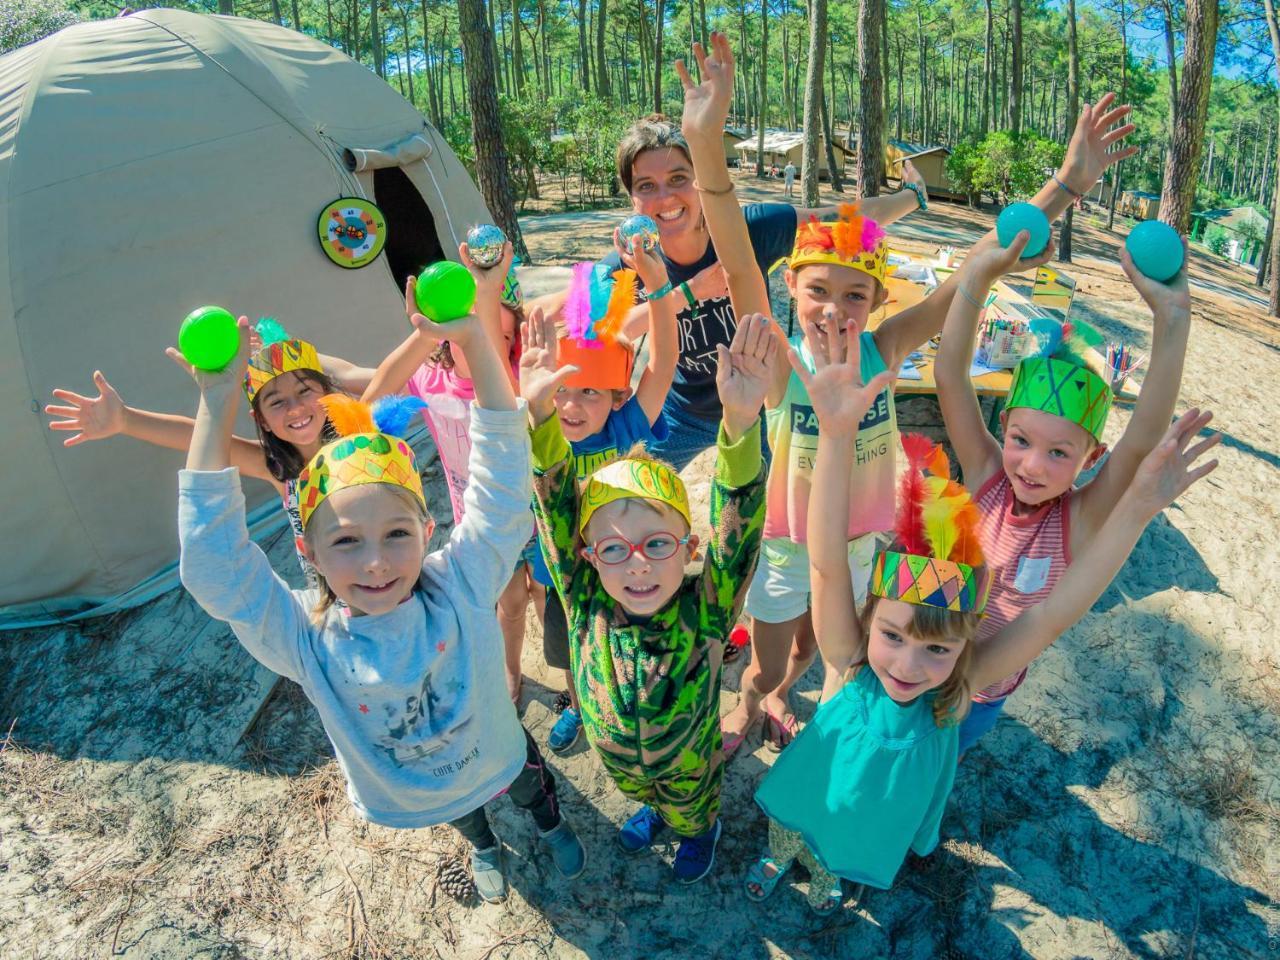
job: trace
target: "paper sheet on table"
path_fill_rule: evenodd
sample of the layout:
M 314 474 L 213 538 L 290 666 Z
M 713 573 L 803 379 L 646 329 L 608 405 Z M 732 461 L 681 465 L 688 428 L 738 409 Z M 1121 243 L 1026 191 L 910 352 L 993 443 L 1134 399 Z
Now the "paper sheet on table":
M 904 360 L 898 372 L 898 379 L 909 380 L 922 380 L 922 373 L 915 365 L 910 358 Z
M 972 362 L 969 373 L 971 378 L 976 378 L 993 373 L 1002 372 L 1008 368 L 996 367 L 991 367 L 980 362 L 975 358 Z

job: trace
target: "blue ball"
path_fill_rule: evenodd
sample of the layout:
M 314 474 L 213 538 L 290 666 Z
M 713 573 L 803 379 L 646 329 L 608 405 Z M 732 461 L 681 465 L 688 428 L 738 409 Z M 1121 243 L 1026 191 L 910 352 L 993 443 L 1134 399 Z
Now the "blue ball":
M 1178 233 L 1170 226 L 1158 220 L 1148 220 L 1137 225 L 1126 238 L 1125 246 L 1138 270 L 1151 279 L 1162 283 L 1169 282 L 1181 269 L 1184 262 L 1184 250 Z
M 1050 224 L 1044 213 L 1037 207 L 1029 203 L 1021 202 L 1009 205 L 998 216 L 996 222 L 997 237 L 1002 247 L 1009 247 L 1019 232 L 1026 230 L 1030 233 L 1030 239 L 1022 255 L 1024 259 L 1036 256 L 1042 252 L 1047 244 L 1050 236 Z

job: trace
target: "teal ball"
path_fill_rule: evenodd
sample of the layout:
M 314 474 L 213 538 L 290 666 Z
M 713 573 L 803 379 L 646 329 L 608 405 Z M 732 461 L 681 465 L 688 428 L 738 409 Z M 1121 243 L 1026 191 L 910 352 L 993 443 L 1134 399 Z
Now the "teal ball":
M 1029 203 L 1020 202 L 1009 205 L 998 216 L 996 222 L 997 237 L 1002 247 L 1009 248 L 1019 232 L 1025 230 L 1030 233 L 1030 239 L 1022 255 L 1023 259 L 1038 256 L 1045 248 L 1050 238 L 1050 224 L 1044 213 L 1037 207 Z
M 475 280 L 467 268 L 453 261 L 442 261 L 432 265 L 422 272 L 417 281 L 415 295 L 419 311 L 430 320 L 436 323 L 447 323 L 469 314 L 475 303 L 477 289 Z
M 205 306 L 192 311 L 183 321 L 178 336 L 178 347 L 183 356 L 194 368 L 209 372 L 217 372 L 223 370 L 237 354 L 240 344 L 240 336 L 236 318 L 228 311 L 218 306 Z
M 1137 225 L 1126 238 L 1125 245 L 1136 267 L 1142 274 L 1155 281 L 1165 283 L 1178 274 L 1184 264 L 1184 249 L 1178 233 L 1166 223 L 1156 220 L 1148 220 Z

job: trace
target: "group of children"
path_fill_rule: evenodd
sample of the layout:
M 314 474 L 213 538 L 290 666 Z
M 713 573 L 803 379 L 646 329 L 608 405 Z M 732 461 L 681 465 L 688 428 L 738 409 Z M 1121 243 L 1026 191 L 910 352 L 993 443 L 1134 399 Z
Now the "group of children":
M 679 839 L 672 872 L 683 883 L 699 881 L 714 867 L 724 766 L 755 723 L 820 654 L 824 671 L 820 706 L 805 728 L 770 710 L 781 753 L 755 794 L 768 820 L 768 849 L 744 870 L 745 895 L 764 900 L 798 859 L 810 872 L 808 904 L 823 915 L 842 905 L 845 881 L 887 889 L 910 851 L 926 856 L 935 846 L 960 754 L 991 727 L 1031 661 L 1088 610 L 1123 563 L 1147 522 L 1217 462 L 1196 463 L 1218 438 L 1196 439 L 1211 415 L 1191 410 L 1170 426 L 1190 324 L 1186 276 L 1158 285 L 1121 262 L 1155 317 L 1151 372 L 1129 425 L 1093 479 L 1076 489 L 1077 477 L 1100 461 L 1111 390 L 1069 333 L 1016 368 L 999 441 L 986 430 L 968 375 L 981 302 L 998 276 L 1048 259 L 1021 259 L 1025 234 L 1006 249 L 988 235 L 934 294 L 869 331 L 868 319 L 887 297 L 884 231 L 854 210 L 801 227 L 785 273 L 802 333 L 788 339 L 775 324 L 719 142 L 732 94 L 733 57 L 723 36 L 713 34 L 711 55 L 695 46 L 703 81 L 695 85 L 682 65 L 685 140 L 738 321 L 731 347 L 718 347 L 716 386 L 722 411 L 710 505 L 711 538 L 699 545 L 688 494 L 677 471 L 643 450 L 664 429 L 659 414 L 677 363 L 675 307 L 662 258 L 614 239 L 627 270 L 611 278 L 580 268 L 558 324 L 535 307 L 525 315 L 509 261 L 481 271 L 459 250 L 478 283 L 474 315 L 440 326 L 416 313 L 413 280 L 405 292 L 413 333 L 374 370 L 326 357 L 273 324 L 241 327 L 241 352 L 221 373 L 191 370 L 201 395 L 195 420 L 131 410 L 98 372 L 96 398 L 58 390 L 54 428 L 78 431 L 68 444 L 122 433 L 189 452 L 179 479 L 182 583 L 265 666 L 300 683 L 321 717 L 357 810 L 370 821 L 399 829 L 449 822 L 469 841 L 476 890 L 488 902 L 505 897 L 501 844 L 490 829 L 484 806 L 502 792 L 530 813 L 558 871 L 570 880 L 584 872 L 587 853 L 560 811 L 555 777 L 517 713 L 525 608 L 532 597 L 543 620 L 547 665 L 566 671 L 571 704 L 551 732 L 552 750 L 567 749 L 582 731 L 619 790 L 642 805 L 617 833 L 625 854 L 641 854 L 669 831 Z M 910 352 L 941 331 L 935 375 L 947 432 L 972 495 L 954 479 L 940 447 L 897 431 L 891 390 L 896 371 Z M 1082 115 L 1062 168 L 1033 200 L 1053 217 L 1126 151 L 1111 148 L 1129 131 L 1106 99 Z M 271 480 L 283 495 L 308 585 L 292 591 L 247 536 L 240 474 Z M 427 552 L 434 525 L 405 433 L 420 414 L 432 430 L 449 488 L 455 526 L 446 546 Z M 738 709 L 720 719 L 723 647 L 745 603 L 755 631 Z M 642 286 L 651 320 L 647 364 L 632 391 L 635 350 L 619 328 Z M 232 436 L 241 392 L 251 404 L 258 441 Z

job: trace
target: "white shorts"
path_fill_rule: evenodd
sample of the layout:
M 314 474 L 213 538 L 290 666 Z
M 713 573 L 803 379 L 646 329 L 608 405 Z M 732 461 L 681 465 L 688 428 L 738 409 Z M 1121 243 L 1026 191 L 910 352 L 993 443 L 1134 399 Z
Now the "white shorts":
M 751 617 L 767 623 L 781 623 L 798 618 L 810 608 L 810 577 L 808 548 L 787 538 L 764 539 L 758 564 L 747 594 L 745 609 Z M 851 581 L 857 606 L 861 607 L 866 599 L 878 538 L 873 532 L 849 542 L 848 546 Z

